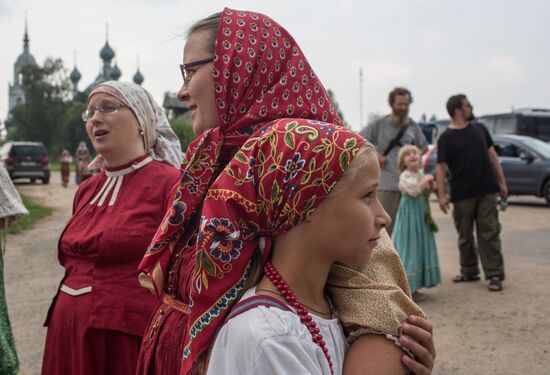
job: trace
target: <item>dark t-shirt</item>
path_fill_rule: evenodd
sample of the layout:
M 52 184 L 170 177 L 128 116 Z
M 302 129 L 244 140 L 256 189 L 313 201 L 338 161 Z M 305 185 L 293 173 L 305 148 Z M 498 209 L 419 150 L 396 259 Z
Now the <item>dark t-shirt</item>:
M 489 157 L 488 150 L 493 144 L 490 134 L 482 124 L 478 123 L 471 123 L 463 129 L 452 129 L 448 128 L 438 139 L 438 152 L 437 163 L 447 163 L 451 174 L 451 201 L 454 202 L 487 194 L 496 193 L 499 191 L 498 180 L 493 166 Z

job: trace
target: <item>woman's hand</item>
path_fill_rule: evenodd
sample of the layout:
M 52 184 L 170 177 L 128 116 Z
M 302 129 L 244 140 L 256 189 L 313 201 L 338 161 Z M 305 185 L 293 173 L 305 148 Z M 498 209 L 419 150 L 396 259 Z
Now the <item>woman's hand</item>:
M 402 325 L 402 334 L 399 338 L 401 345 L 405 348 L 411 351 L 415 358 L 413 359 L 407 355 L 403 355 L 402 361 L 407 368 L 417 375 L 423 375 L 430 374 L 433 368 L 436 355 L 435 347 L 433 337 L 433 327 L 428 321 L 415 315 L 410 315 Z

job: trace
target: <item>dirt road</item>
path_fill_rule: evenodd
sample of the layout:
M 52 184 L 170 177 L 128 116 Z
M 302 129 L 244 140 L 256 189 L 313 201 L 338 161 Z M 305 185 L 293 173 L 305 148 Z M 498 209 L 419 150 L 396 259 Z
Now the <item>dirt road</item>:
M 547 290 L 550 285 L 550 208 L 544 206 L 542 200 L 512 197 L 508 210 L 501 215 L 506 272 L 506 279 L 503 293 L 489 293 L 484 282 L 453 284 L 450 280 L 458 271 L 458 253 L 456 249 L 456 236 L 451 217 L 442 214 L 433 202 L 432 209 L 441 230 L 437 237 L 443 281 L 442 285 L 426 291 L 429 297 L 422 305 L 435 327 L 435 338 L 438 352 L 434 374 L 439 375 L 513 374 L 548 375 L 550 366 L 550 295 Z M 54 174 L 50 186 L 19 184 L 18 189 L 42 203 L 55 208 L 54 214 L 32 229 L 20 235 L 10 236 L 5 261 L 7 299 L 23 374 L 39 374 L 45 333 L 42 324 L 63 272 L 57 261 L 57 240 L 70 213 L 75 186 L 64 189 L 58 184 L 59 176 Z

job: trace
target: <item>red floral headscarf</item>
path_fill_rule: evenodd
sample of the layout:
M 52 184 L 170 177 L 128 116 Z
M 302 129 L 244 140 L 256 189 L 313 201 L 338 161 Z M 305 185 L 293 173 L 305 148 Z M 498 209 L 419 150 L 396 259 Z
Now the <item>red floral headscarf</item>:
M 202 210 L 201 225 L 195 250 L 195 266 L 192 272 L 192 283 L 189 287 L 190 313 L 184 350 L 184 359 L 181 374 L 189 374 L 197 358 L 209 347 L 225 317 L 244 290 L 251 268 L 251 261 L 254 251 L 260 248 L 264 262 L 270 254 L 273 237 L 289 230 L 305 220 L 329 193 L 353 159 L 356 152 L 366 140 L 344 127 L 312 120 L 296 119 L 281 119 L 266 126 L 253 135 L 242 147 L 209 189 Z
M 221 15 L 221 21 L 217 31 L 213 72 L 216 104 L 218 108 L 219 127 L 207 131 L 189 145 L 182 167 L 182 179 L 173 193 L 173 203 L 160 225 L 140 266 L 140 283 L 160 296 L 163 291 L 166 272 L 171 254 L 186 244 L 196 228 L 198 214 L 206 193 L 213 181 L 234 154 L 255 131 L 271 121 L 281 118 L 306 118 L 342 125 L 325 89 L 313 71 L 298 45 L 286 30 L 270 18 L 262 14 L 225 8 Z

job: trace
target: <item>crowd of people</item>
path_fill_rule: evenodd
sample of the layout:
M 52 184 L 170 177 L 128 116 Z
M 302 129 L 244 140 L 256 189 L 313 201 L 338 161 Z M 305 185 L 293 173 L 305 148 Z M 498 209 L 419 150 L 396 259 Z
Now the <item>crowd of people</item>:
M 196 136 L 184 155 L 164 112 L 145 89 L 133 83 L 109 81 L 96 86 L 89 94 L 83 118 L 88 136 L 97 156 L 88 164 L 90 153 L 83 141 L 74 154 L 80 166 L 100 171 L 92 175 L 76 168 L 79 187 L 74 198 L 72 215 L 59 238 L 58 259 L 65 272 L 46 317 L 47 332 L 42 367 L 42 374 L 372 374 L 431 374 L 436 354 L 431 323 L 416 303 L 427 297 L 418 290 L 441 283 L 429 194 L 436 190 L 444 213 L 449 206 L 442 183 L 446 166 L 453 174 L 451 193 L 461 255 L 461 272 L 453 282 L 480 280 L 472 229 L 476 221 L 480 258 L 491 291 L 501 290 L 504 277 L 495 194 L 507 194 L 502 172 L 495 166 L 490 137 L 481 124 L 471 122 L 472 108 L 464 95 L 450 98 L 447 107 L 454 122 L 440 138 L 437 178 L 422 173 L 420 160 L 428 145 L 419 126 L 408 115 L 413 96 L 406 88 L 397 88 L 388 95 L 392 113 L 368 125 L 359 135 L 344 127 L 325 89 L 292 36 L 274 20 L 260 13 L 227 9 L 199 21 L 189 29 L 183 50 L 182 79 L 178 99 L 188 103 Z M 472 157 L 487 161 L 475 170 L 486 179 L 465 188 L 460 176 L 473 165 Z M 63 187 L 69 182 L 71 155 L 64 149 L 60 159 Z M 475 156 L 459 151 L 465 141 L 478 145 Z M 0 349 L 13 348 L 14 366 L 18 366 L 12 339 L 0 344 Z
M 425 300 L 427 295 L 417 290 L 435 286 L 441 282 L 437 251 L 434 234 L 438 229 L 432 218 L 428 199 L 432 191 L 437 194 L 441 211 L 446 214 L 449 208 L 449 198 L 445 187 L 450 171 L 450 200 L 453 204 L 453 218 L 458 234 L 458 247 L 460 255 L 460 274 L 453 278 L 454 283 L 480 280 L 479 259 L 490 291 L 501 291 L 504 278 L 504 269 L 500 238 L 500 224 L 498 220 L 497 193 L 502 197 L 508 196 L 506 182 L 491 137 L 485 126 L 475 120 L 472 106 L 464 94 L 450 96 L 446 105 L 451 121 L 450 125 L 438 138 L 436 176 L 422 174 L 421 155 L 427 151 L 427 142 L 419 126 L 408 115 L 409 107 L 412 102 L 412 95 L 406 88 L 398 87 L 390 92 L 388 100 L 392 113 L 366 125 L 360 134 L 376 145 L 381 171 L 380 193 L 382 204 L 395 224 L 396 230 L 390 229 L 393 241 L 403 263 L 414 300 L 418 302 Z M 477 233 L 474 239 L 474 224 Z

